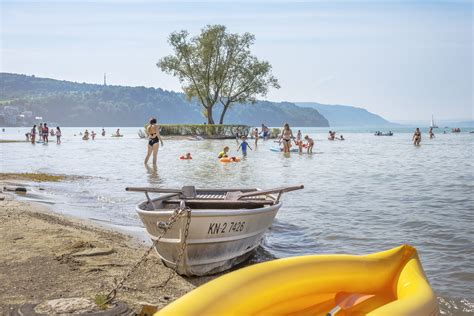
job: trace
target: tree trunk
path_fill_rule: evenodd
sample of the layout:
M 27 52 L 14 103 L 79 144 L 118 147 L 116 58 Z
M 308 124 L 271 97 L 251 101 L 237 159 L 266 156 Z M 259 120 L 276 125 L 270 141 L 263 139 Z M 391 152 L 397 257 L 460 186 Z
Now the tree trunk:
M 222 125 L 223 123 L 225 114 L 229 107 L 229 105 L 224 105 L 224 107 L 221 114 L 220 118 L 219 123 L 220 124 Z
M 213 119 L 212 112 L 212 107 L 208 107 L 210 108 L 207 108 L 207 115 L 208 123 L 209 125 L 213 125 L 215 124 Z

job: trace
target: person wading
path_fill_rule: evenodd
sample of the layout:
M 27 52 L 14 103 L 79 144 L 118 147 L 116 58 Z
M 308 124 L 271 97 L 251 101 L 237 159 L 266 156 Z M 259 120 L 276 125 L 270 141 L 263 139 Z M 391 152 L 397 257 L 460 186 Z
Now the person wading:
M 156 165 L 157 159 L 157 154 L 159 147 L 160 142 L 162 147 L 163 146 L 163 142 L 161 136 L 159 132 L 159 126 L 155 124 L 157 124 L 157 120 L 154 118 L 152 118 L 149 123 L 148 128 L 147 126 L 147 131 L 149 139 L 147 149 L 147 154 L 144 163 L 147 164 L 152 153 L 153 155 L 153 165 Z

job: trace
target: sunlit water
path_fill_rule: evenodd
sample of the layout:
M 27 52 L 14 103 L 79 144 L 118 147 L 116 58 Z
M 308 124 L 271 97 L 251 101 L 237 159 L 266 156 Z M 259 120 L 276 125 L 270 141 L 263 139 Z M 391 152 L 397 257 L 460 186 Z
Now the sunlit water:
M 421 147 L 412 146 L 408 128 L 396 130 L 394 137 L 376 137 L 367 130 L 343 130 L 346 141 L 328 141 L 326 137 L 327 129 L 301 129 L 315 138 L 315 155 L 293 154 L 289 156 L 269 151 L 276 145 L 272 140 L 262 142 L 239 163 L 220 164 L 215 156 L 227 144 L 236 156 L 236 140 L 208 140 L 202 141 L 170 140 L 160 149 L 157 169 L 143 166 L 146 141 L 137 137 L 137 128 L 122 128 L 125 138 L 113 138 L 109 136 L 113 129 L 109 127 L 107 137 L 99 136 L 96 140 L 82 141 L 77 135 L 82 128 L 64 128 L 62 145 L 52 142 L 48 145 L 20 143 L 1 144 L 1 172 L 40 172 L 84 176 L 76 180 L 59 183 L 45 183 L 35 187 L 28 197 L 37 198 L 50 203 L 56 211 L 103 222 L 132 231 L 141 231 L 142 226 L 134 210 L 135 205 L 145 198 L 142 194 L 124 192 L 125 186 L 158 186 L 177 189 L 185 185 L 194 185 L 198 187 L 250 187 L 269 188 L 288 185 L 305 184 L 305 190 L 284 194 L 283 205 L 254 260 L 261 260 L 307 254 L 334 253 L 364 254 L 387 249 L 406 243 L 414 245 L 419 251 L 423 266 L 435 291 L 442 297 L 443 310 L 454 314 L 474 309 L 474 236 L 474 166 L 473 153 L 474 133 L 442 134 L 439 129 L 435 139 L 429 140 L 425 131 Z M 0 136 L 4 139 L 22 139 L 27 128 L 8 128 Z M 186 152 L 192 152 L 193 161 L 182 161 L 177 158 Z

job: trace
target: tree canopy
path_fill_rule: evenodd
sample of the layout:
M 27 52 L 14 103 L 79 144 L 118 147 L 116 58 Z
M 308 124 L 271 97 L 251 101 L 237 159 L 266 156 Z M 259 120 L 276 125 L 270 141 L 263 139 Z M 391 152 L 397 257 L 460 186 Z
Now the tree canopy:
M 173 49 L 174 54 L 161 58 L 157 65 L 163 72 L 173 75 L 180 80 L 184 92 L 188 99 L 197 99 L 202 107 L 202 113 L 209 123 L 214 125 L 213 110 L 216 104 L 222 104 L 222 110 L 219 121 L 222 125 L 227 110 L 235 103 L 255 103 L 257 96 L 266 96 L 270 87 L 279 88 L 278 80 L 274 77 L 271 71 L 272 67 L 267 61 L 261 61 L 251 54 L 250 48 L 254 44 L 255 36 L 249 33 L 242 34 L 228 33 L 224 25 L 209 25 L 202 29 L 201 34 L 191 38 L 186 30 L 172 33 L 169 38 L 169 43 Z

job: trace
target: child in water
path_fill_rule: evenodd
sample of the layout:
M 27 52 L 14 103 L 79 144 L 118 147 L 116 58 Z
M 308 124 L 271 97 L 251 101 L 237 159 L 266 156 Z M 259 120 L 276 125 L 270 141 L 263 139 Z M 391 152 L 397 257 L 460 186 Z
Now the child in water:
M 227 146 L 225 147 L 224 147 L 223 151 L 221 151 L 218 155 L 219 160 L 221 158 L 226 158 L 228 157 L 227 153 L 229 152 L 229 147 Z
M 242 152 L 243 156 L 246 156 L 247 154 L 247 149 L 248 147 L 251 151 L 252 149 L 247 142 L 247 137 L 245 136 L 243 136 L 241 137 L 242 141 L 239 146 L 237 150 L 238 152 L 240 148 L 242 148 Z
M 183 160 L 192 160 L 191 152 L 190 154 L 189 152 L 187 153 L 186 154 L 181 156 L 180 159 Z
M 55 135 L 56 135 L 57 140 L 57 144 L 61 144 L 61 130 L 59 126 L 57 126 Z
M 304 138 L 307 142 L 307 153 L 312 153 L 312 151 L 314 144 L 314 140 L 307 135 L 306 134 Z

